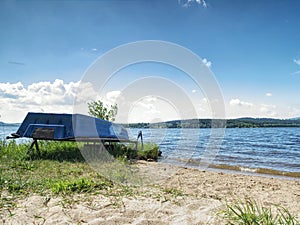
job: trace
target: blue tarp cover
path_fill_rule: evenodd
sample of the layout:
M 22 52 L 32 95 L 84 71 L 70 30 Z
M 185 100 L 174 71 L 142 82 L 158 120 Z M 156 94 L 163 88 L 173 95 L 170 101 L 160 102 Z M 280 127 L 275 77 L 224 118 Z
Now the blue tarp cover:
M 129 140 L 128 134 L 125 128 L 119 125 L 112 123 L 111 122 L 93 117 L 80 114 L 66 114 L 44 113 L 35 113 L 29 112 L 20 126 L 16 134 L 21 137 L 26 137 L 39 139 L 58 140 L 90 139 L 113 140 Z

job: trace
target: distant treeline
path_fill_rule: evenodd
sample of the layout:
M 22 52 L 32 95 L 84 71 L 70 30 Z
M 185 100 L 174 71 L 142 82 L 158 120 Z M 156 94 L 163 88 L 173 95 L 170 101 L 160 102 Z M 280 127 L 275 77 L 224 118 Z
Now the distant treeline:
M 215 120 L 209 119 L 200 119 L 178 120 L 170 121 L 166 122 L 152 123 L 137 123 L 122 125 L 128 128 L 185 128 L 209 128 L 213 127 L 217 128 L 220 127 L 224 127 L 224 123 L 226 123 L 226 128 L 250 128 L 273 127 L 300 127 L 300 119 L 282 119 L 260 118 L 238 118 L 240 119 L 235 119 L 223 120 L 219 119 Z
M 0 122 L 0 126 L 20 126 L 20 123 L 6 123 Z
M 215 120 L 209 119 L 199 119 L 177 120 L 165 122 L 153 123 L 140 123 L 124 124 L 120 124 L 127 128 L 199 128 L 224 127 L 224 123 L 226 123 L 226 128 L 249 128 L 272 127 L 300 127 L 300 118 L 294 119 L 283 119 L 261 118 L 240 118 L 236 119 L 230 119 L 226 120 L 216 119 Z M 0 122 L 0 126 L 19 126 L 19 123 L 13 123 L 9 124 Z
M 0 121 L 0 126 L 18 126 L 21 124 L 19 123 L 5 123 Z

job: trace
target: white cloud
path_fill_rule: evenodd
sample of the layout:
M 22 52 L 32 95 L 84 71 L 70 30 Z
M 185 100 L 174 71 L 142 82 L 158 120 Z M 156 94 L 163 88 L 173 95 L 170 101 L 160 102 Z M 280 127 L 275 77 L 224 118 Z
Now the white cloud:
M 206 58 L 203 58 L 202 61 L 206 66 L 210 68 L 212 64 L 212 62 L 207 60 Z
M 187 8 L 195 4 L 195 5 L 199 5 L 203 7 L 203 8 L 207 8 L 207 4 L 205 0 L 178 0 L 178 3 L 183 7 Z
M 293 62 L 294 62 L 298 65 L 300 66 L 300 59 L 294 59 Z M 291 74 L 294 75 L 300 74 L 300 70 L 298 71 L 297 71 Z
M 113 103 L 115 102 L 117 98 L 121 96 L 121 91 L 111 91 L 106 93 L 106 98 L 109 102 Z
M 293 61 L 298 65 L 300 66 L 300 59 L 294 59 Z
M 274 105 L 261 104 L 260 107 L 260 111 L 264 114 L 262 115 L 266 115 L 268 117 L 275 117 L 279 114 L 274 110 L 276 110 L 276 106 Z
M 148 96 L 145 98 L 144 97 L 144 101 L 148 102 L 149 103 L 156 103 L 158 100 L 159 99 L 155 96 L 150 95 Z
M 153 96 L 149 95 L 142 98 L 131 104 L 130 105 L 130 109 L 127 116 L 126 121 L 127 122 L 133 123 L 138 122 L 145 122 L 166 121 L 170 120 L 179 119 L 180 118 L 179 113 L 175 106 L 172 103 L 165 99 L 158 96 Z M 122 111 L 122 107 L 120 107 L 120 111 Z M 116 120 L 118 119 L 120 118 L 116 118 Z
M 266 117 L 271 118 L 287 118 L 288 116 L 288 112 L 290 111 L 286 106 L 282 107 L 275 105 L 271 105 L 257 102 L 255 103 L 251 103 L 242 101 L 238 99 L 232 99 L 226 107 L 227 114 L 227 118 L 238 118 L 243 117 L 264 118 Z
M 206 98 L 202 98 L 202 101 L 206 103 L 208 103 L 208 99 Z
M 98 51 L 98 49 L 97 48 L 93 48 L 92 51 Z
M 291 118 L 299 117 L 300 115 L 300 106 L 299 108 L 292 106 L 288 106 L 287 108 L 286 106 L 288 113 L 287 111 L 286 117 Z
M 24 85 L 20 82 L 14 83 L 0 83 L 0 110 L 1 120 L 7 122 L 21 122 L 24 118 L 27 112 L 46 112 L 69 113 L 87 113 L 87 101 L 98 99 L 102 100 L 107 104 L 112 104 L 117 103 L 120 110 L 119 122 L 142 122 L 140 121 L 149 122 L 159 118 L 162 121 L 183 118 L 192 118 L 189 116 L 194 114 L 181 115 L 174 105 L 166 99 L 162 99 L 157 96 L 146 96 L 133 104 L 130 98 L 126 99 L 119 90 L 115 90 L 107 92 L 100 96 L 94 89 L 92 83 L 74 82 L 65 83 L 63 80 L 58 79 L 53 82 L 46 81 L 33 83 L 29 85 Z M 254 117 L 275 117 L 279 118 L 298 117 L 300 113 L 300 106 L 296 105 L 290 108 L 284 103 L 281 105 L 269 105 L 258 102 L 250 102 L 244 101 L 239 98 L 234 98 L 226 103 L 226 114 L 228 118 L 235 118 L 247 116 Z M 212 114 L 210 104 L 207 98 L 196 95 L 192 100 L 195 104 L 195 109 L 199 118 L 211 118 Z M 74 111 L 74 104 L 75 96 L 78 103 L 79 101 L 79 111 Z M 131 112 L 129 114 L 123 113 L 126 108 Z M 265 96 L 272 96 L 272 93 L 266 93 Z M 132 105 L 132 110 L 129 110 L 128 105 Z M 196 93 L 196 88 L 191 92 Z
M 243 106 L 252 107 L 253 105 L 253 103 L 242 101 L 239 99 L 231 99 L 229 103 L 231 107 L 232 106 Z
M 272 97 L 272 93 L 266 93 L 265 95 L 268 97 Z
M 274 105 L 261 104 L 260 107 L 260 111 L 265 112 L 269 111 L 270 109 L 274 109 L 277 107 Z
M 127 103 L 125 99 L 122 95 L 122 93 L 121 91 L 113 90 L 115 91 L 110 91 L 108 92 L 104 95 L 97 95 L 96 99 L 92 99 L 95 100 L 100 99 L 104 104 L 104 105 L 109 107 L 116 104 L 118 108 L 118 111 L 122 110 L 122 109 Z M 120 115 L 117 115 L 116 119 L 118 119 Z
M 131 122 L 142 122 L 140 121 L 146 122 L 150 122 L 154 119 L 160 118 L 161 116 L 161 111 L 162 109 L 159 110 L 156 103 L 155 104 L 155 99 L 152 97 L 151 97 L 148 96 L 142 99 L 141 99 L 133 104 L 129 113 L 129 118 L 127 119 Z
M 21 82 L 10 84 L 12 83 L 0 83 L 0 113 L 2 116 L 2 120 L 9 122 L 20 122 L 27 113 L 29 111 L 59 112 L 71 113 L 73 108 L 74 99 L 78 92 L 79 82 L 74 82 L 66 83 L 62 80 L 57 79 L 53 82 L 39 82 L 30 84 L 26 88 Z
M 205 0 L 196 0 L 196 2 L 200 5 L 201 5 L 205 8 L 207 8 L 207 5 Z
M 198 118 L 211 118 L 213 115 L 213 113 L 210 106 L 209 101 L 208 99 L 204 97 L 204 98 L 199 99 L 199 103 L 197 108 L 196 108 L 198 116 Z
M 159 110 L 156 109 L 156 104 L 158 100 L 157 97 L 153 96 L 147 96 L 143 98 L 133 104 L 135 106 L 133 107 L 138 107 L 143 108 L 149 111 L 147 112 L 151 114 L 155 114 L 159 113 Z

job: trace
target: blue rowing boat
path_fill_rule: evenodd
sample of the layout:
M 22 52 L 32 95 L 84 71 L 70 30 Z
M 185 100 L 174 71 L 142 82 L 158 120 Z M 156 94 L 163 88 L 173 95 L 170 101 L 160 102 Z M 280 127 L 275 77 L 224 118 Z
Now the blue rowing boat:
M 98 142 L 96 141 L 107 142 L 123 142 L 130 141 L 128 135 L 127 130 L 120 125 L 104 120 L 97 118 L 85 115 L 79 114 L 67 114 L 45 113 L 37 113 L 29 112 L 20 126 L 16 133 L 11 134 L 10 138 L 22 138 L 20 137 L 32 138 L 35 140 L 45 140 L 68 141 L 84 141 L 88 142 L 91 141 Z

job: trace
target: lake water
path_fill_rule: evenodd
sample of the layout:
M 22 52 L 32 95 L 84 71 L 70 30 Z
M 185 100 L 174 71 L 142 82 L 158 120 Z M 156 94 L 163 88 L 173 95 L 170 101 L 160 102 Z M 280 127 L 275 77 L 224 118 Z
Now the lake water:
M 12 133 L 15 133 L 17 130 L 19 126 L 15 125 L 4 125 L 0 124 L 0 139 L 6 139 L 4 138 Z
M 230 129 L 226 129 L 225 134 L 220 149 L 216 150 L 216 154 L 210 166 L 211 168 L 224 169 L 254 173 L 259 173 L 275 175 L 281 175 L 295 177 L 300 177 L 300 128 L 234 128 Z M 144 140 L 159 143 L 163 156 L 162 161 L 189 166 L 199 166 L 199 162 L 206 157 L 205 152 L 210 137 L 211 129 L 182 129 L 169 129 L 143 129 L 143 134 Z M 133 135 L 137 133 L 139 129 L 130 129 Z
M 288 176 L 300 178 L 300 128 L 234 128 L 225 130 L 225 134 L 219 149 L 212 149 L 216 155 L 212 154 L 213 160 L 210 166 L 211 168 L 224 169 L 246 172 Z M 207 146 L 210 139 L 211 129 L 142 129 L 143 133 L 144 142 L 153 142 L 159 144 L 163 156 L 160 160 L 165 162 L 194 167 L 199 166 L 199 162 L 207 157 Z M 18 126 L 0 126 L 0 138 L 2 139 L 12 133 L 17 131 Z M 130 129 L 129 132 L 131 137 L 135 139 L 140 129 Z
M 16 124 L 12 125 L 7 125 L 9 124 L 4 125 L 0 124 L 0 140 L 5 140 L 8 135 L 9 137 L 11 133 L 15 133 L 18 129 L 19 127 L 20 126 Z M 17 143 L 25 142 L 30 141 L 30 139 L 24 138 L 15 139 L 17 140 Z

